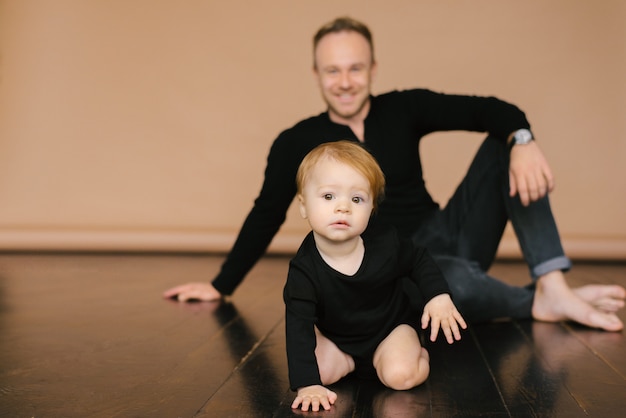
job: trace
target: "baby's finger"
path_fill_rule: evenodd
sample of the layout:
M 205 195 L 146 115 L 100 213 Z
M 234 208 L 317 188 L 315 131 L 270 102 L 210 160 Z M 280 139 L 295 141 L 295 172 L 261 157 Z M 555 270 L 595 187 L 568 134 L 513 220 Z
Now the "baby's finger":
M 461 326 L 464 329 L 468 328 L 467 327 L 467 325 L 461 314 L 457 311 L 455 311 L 454 314 L 454 316 L 456 320 Z
M 311 398 L 309 397 L 304 397 L 302 401 L 301 410 L 304 411 L 308 411 L 311 402 Z
M 422 329 L 426 329 L 430 320 L 430 316 L 428 312 L 425 311 L 422 316 L 421 319 L 421 323 Z
M 445 336 L 448 343 L 450 344 L 454 342 L 454 341 L 450 325 L 448 320 L 444 320 L 443 322 L 442 320 L 442 330 Z
M 329 410 L 331 406 L 331 405 L 328 398 L 326 397 L 322 397 L 320 401 L 321 405 L 322 406 L 324 410 Z
M 316 412 L 319 411 L 320 404 L 320 400 L 319 397 L 315 396 L 316 397 L 313 397 L 311 405 L 312 411 Z
M 300 396 L 296 397 L 292 403 L 291 407 L 292 409 L 296 409 L 299 407 L 303 400 L 302 397 L 298 397 Z
M 451 320 L 449 320 L 451 330 L 455 340 L 460 340 L 461 338 L 460 331 L 457 322 L 453 319 L 455 318 L 451 318 Z
M 436 341 L 437 336 L 440 326 L 440 321 L 437 317 L 433 317 L 431 321 L 431 332 L 430 339 L 432 342 Z

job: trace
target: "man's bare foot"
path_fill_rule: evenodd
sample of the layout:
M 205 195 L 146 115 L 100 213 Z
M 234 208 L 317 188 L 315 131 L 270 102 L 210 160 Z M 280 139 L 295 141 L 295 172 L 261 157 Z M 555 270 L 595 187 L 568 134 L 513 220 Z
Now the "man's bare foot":
M 572 290 L 582 299 L 597 309 L 609 313 L 616 312 L 625 306 L 626 290 L 622 286 L 616 285 L 586 285 Z
M 538 278 L 532 309 L 532 315 L 534 319 L 549 322 L 555 322 L 569 320 L 594 328 L 599 328 L 608 331 L 618 331 L 624 328 L 622 322 L 614 313 L 601 311 L 584 299 L 568 286 L 561 271 L 554 271 Z

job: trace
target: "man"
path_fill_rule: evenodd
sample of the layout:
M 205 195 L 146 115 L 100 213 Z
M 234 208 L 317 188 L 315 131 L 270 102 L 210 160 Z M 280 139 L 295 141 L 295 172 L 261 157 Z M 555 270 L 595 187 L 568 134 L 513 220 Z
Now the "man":
M 192 299 L 213 300 L 231 294 L 262 255 L 283 222 L 288 208 L 295 195 L 295 173 L 302 158 L 319 143 L 350 139 L 361 142 L 379 162 L 387 179 L 386 198 L 373 222 L 390 222 L 401 232 L 430 250 L 449 283 L 456 305 L 468 321 L 480 321 L 503 317 L 523 318 L 530 317 L 544 321 L 572 320 L 588 326 L 614 332 L 624 327 L 615 312 L 624 306 L 626 291 L 623 287 L 594 285 L 573 289 L 568 287 L 563 274 L 572 266 L 570 260 L 564 255 L 547 196 L 554 186 L 552 173 L 530 130 L 530 126 L 523 113 L 515 106 L 492 97 L 447 95 L 421 89 L 391 92 L 377 96 L 371 96 L 371 85 L 376 69 L 371 33 L 364 24 L 349 18 L 339 18 L 322 27 L 314 37 L 314 73 L 328 110 L 320 115 L 304 120 L 280 134 L 272 146 L 268 157 L 264 184 L 221 271 L 212 283 L 190 283 L 167 290 L 163 295 L 184 301 Z M 466 176 L 446 207 L 442 209 L 432 199 L 424 185 L 419 153 L 419 140 L 430 132 L 450 130 L 468 130 L 488 133 Z M 507 220 L 512 222 L 534 282 L 532 286 L 521 288 L 508 285 L 486 274 L 494 259 Z

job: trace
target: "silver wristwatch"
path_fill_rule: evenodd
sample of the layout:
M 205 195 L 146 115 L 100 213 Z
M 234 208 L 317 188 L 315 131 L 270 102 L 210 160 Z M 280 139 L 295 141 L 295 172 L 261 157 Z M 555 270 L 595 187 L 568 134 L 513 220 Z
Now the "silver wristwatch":
M 512 141 L 511 146 L 516 145 L 524 145 L 529 143 L 533 140 L 533 136 L 530 130 L 526 129 L 520 129 L 514 132 Z

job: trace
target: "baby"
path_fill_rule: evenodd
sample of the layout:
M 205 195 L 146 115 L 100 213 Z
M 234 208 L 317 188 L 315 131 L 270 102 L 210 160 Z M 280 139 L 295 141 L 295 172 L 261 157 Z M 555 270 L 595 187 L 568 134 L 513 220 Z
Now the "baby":
M 314 149 L 303 159 L 297 174 L 297 196 L 301 214 L 309 223 L 312 229 L 291 261 L 284 291 L 286 310 L 286 340 L 290 385 L 297 395 L 291 406 L 295 409 L 319 411 L 320 405 L 328 411 L 338 396 L 326 387 L 353 372 L 359 377 L 376 376 L 385 386 L 398 390 L 410 389 L 424 382 L 429 374 L 429 354 L 420 344 L 418 330 L 431 326 L 430 339 L 435 340 L 440 328 L 449 343 L 461 338 L 459 327 L 466 329 L 466 323 L 452 302 L 446 281 L 425 248 L 416 246 L 412 241 L 400 238 L 394 228 L 370 224 L 370 219 L 384 193 L 385 181 L 383 173 L 374 158 L 356 142 L 341 141 L 322 144 Z

